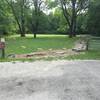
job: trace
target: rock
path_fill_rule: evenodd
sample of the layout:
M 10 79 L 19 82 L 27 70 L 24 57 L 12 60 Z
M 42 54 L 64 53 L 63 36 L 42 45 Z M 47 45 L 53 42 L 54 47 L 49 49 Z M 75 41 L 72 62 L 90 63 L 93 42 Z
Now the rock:
M 15 58 L 17 56 L 14 54 L 10 54 L 6 57 L 11 58 Z

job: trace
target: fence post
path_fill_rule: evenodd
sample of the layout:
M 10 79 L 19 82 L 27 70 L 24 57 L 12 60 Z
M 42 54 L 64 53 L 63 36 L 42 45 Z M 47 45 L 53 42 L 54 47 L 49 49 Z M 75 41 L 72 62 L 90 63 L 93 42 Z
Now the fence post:
M 86 49 L 88 52 L 89 48 L 89 40 L 87 40 L 86 43 Z
M 91 39 L 91 36 L 90 35 L 86 35 L 86 49 L 88 52 L 89 48 L 89 43 Z
M 5 58 L 5 39 L 3 38 L 1 38 L 0 43 L 0 48 L 2 53 L 1 57 L 4 58 Z

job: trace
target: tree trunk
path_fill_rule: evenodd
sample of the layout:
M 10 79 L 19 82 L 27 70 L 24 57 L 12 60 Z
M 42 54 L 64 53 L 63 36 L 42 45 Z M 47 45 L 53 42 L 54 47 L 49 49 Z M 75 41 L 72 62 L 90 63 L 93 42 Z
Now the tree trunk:
M 37 36 L 35 32 L 34 34 L 34 38 L 35 40 Z
M 35 19 L 36 17 L 35 21 L 35 25 L 34 30 L 35 30 L 34 35 L 34 37 L 35 39 L 38 31 L 39 23 L 39 18 L 41 13 L 40 12 L 40 7 L 42 3 L 42 1 L 40 0 L 33 0 L 34 2 L 35 14 Z M 33 20 L 34 20 L 34 19 L 33 18 Z
M 25 18 L 24 13 L 24 0 L 23 1 L 23 3 L 21 5 L 21 20 L 23 21 L 20 22 L 18 17 L 15 11 L 17 9 L 14 9 L 14 7 L 12 3 L 12 1 L 10 4 L 8 0 L 6 0 L 6 1 L 11 8 L 13 14 L 15 18 L 15 20 L 17 23 L 19 29 L 20 35 L 21 37 L 25 37 L 25 24 L 24 26 L 25 22 L 24 16 Z
M 76 0 L 72 0 L 72 15 L 71 19 L 70 32 L 69 37 L 71 38 L 76 36 L 76 17 L 77 19 L 76 14 L 75 6 L 76 4 Z
M 23 33 L 21 33 L 21 37 L 25 37 L 25 34 Z
M 24 12 L 25 8 L 24 5 L 25 1 L 23 0 L 22 0 L 21 7 L 21 29 L 22 33 L 21 31 L 21 37 L 25 37 L 25 16 Z
M 25 21 L 23 15 L 21 19 L 22 20 L 21 23 L 21 37 L 25 37 Z
M 77 17 L 76 12 L 74 16 L 74 20 L 73 31 L 73 37 L 76 37 L 76 29 L 77 25 L 76 27 L 77 23 Z
M 74 22 L 70 28 L 68 29 L 70 29 L 69 36 L 70 38 L 75 37 L 76 37 L 76 22 Z

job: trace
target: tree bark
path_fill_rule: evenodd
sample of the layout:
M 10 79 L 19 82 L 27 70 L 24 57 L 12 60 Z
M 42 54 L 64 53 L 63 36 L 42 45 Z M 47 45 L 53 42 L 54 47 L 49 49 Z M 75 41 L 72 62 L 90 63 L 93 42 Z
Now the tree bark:
M 76 24 L 77 18 L 76 5 L 76 0 L 71 0 L 72 7 L 71 12 L 72 13 L 69 12 L 67 7 L 65 6 L 67 5 L 65 1 L 63 0 L 59 0 L 61 1 L 61 5 L 63 13 L 64 16 L 66 20 L 69 27 L 69 37 L 71 38 L 76 36 Z
M 36 39 L 37 35 L 37 33 L 34 33 L 34 39 Z
M 72 4 L 72 12 L 71 23 L 70 32 L 70 36 L 68 37 L 72 37 L 76 36 L 76 9 L 75 11 L 76 7 L 75 9 L 76 4 L 76 0 L 71 0 Z
M 39 24 L 39 19 L 41 12 L 40 14 L 40 9 L 42 2 L 41 0 L 33 0 L 35 11 L 34 9 L 35 13 L 35 21 L 33 26 L 34 28 L 33 32 L 34 36 L 34 38 L 36 38 L 38 30 Z
M 25 21 L 24 16 L 25 18 L 24 13 L 24 0 L 23 1 L 21 5 L 21 23 L 19 20 L 16 13 L 13 5 L 12 4 L 12 0 L 10 4 L 8 0 L 6 0 L 6 1 L 10 7 L 12 11 L 13 15 L 15 18 L 15 20 L 18 26 L 20 32 L 20 36 L 23 37 L 25 37 Z
M 26 1 L 22 0 L 21 7 L 21 26 L 22 32 L 21 33 L 21 37 L 25 37 L 25 19 L 24 10 L 25 6 L 24 8 L 24 2 Z

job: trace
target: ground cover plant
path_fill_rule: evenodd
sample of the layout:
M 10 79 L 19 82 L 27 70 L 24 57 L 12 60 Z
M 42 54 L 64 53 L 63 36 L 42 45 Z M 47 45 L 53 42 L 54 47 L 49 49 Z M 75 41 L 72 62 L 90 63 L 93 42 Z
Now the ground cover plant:
M 82 52 L 77 55 L 71 55 L 67 56 L 57 57 L 40 58 L 38 59 L 33 57 L 33 58 L 26 59 L 28 58 L 20 59 L 21 58 L 17 59 L 8 59 L 7 56 L 13 54 L 26 54 L 33 53 L 39 51 L 57 50 L 61 50 L 65 49 L 65 50 L 69 49 L 71 50 L 74 46 L 76 42 L 80 39 L 80 36 L 78 36 L 74 38 L 69 38 L 68 36 L 64 35 L 38 35 L 36 39 L 33 39 L 32 35 L 27 35 L 27 36 L 22 38 L 17 35 L 13 35 L 13 36 L 6 37 L 6 46 L 5 50 L 6 54 L 6 58 L 5 59 L 1 59 L 0 61 L 14 61 L 18 60 L 25 61 L 42 60 L 52 60 L 65 59 L 69 60 L 74 59 L 100 59 L 100 51 L 99 51 L 100 49 L 99 40 L 96 41 L 92 40 L 89 42 L 89 50 L 87 51 Z

